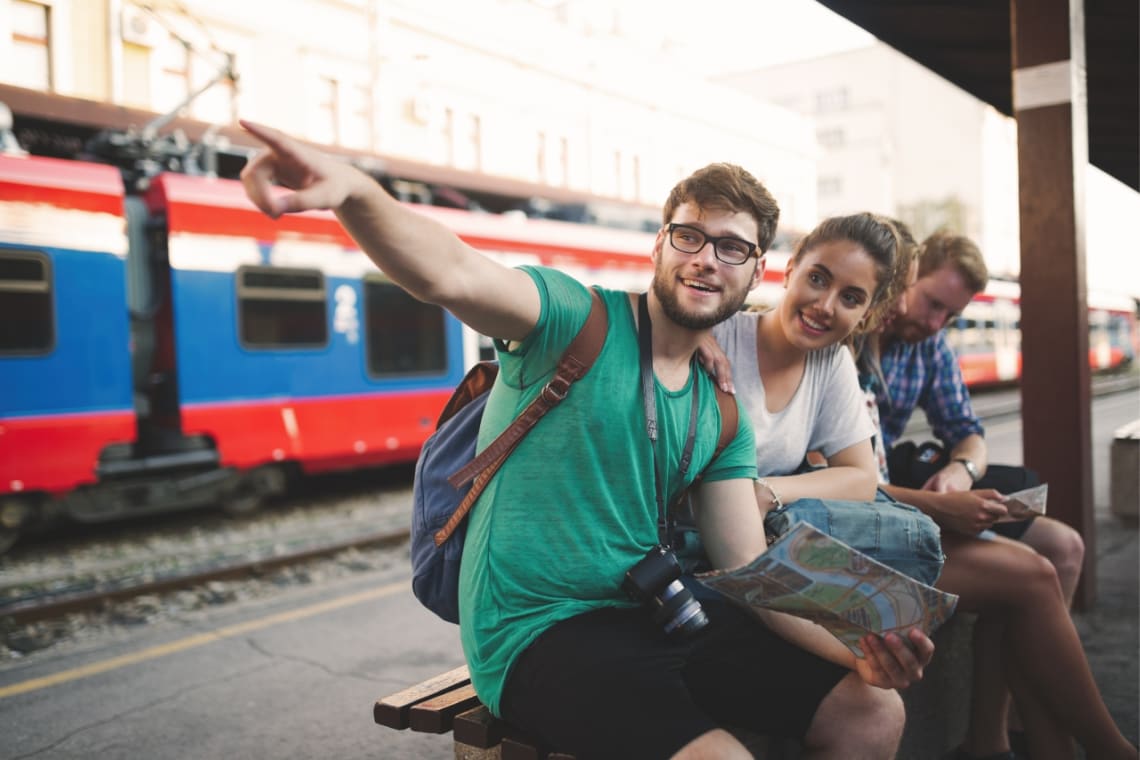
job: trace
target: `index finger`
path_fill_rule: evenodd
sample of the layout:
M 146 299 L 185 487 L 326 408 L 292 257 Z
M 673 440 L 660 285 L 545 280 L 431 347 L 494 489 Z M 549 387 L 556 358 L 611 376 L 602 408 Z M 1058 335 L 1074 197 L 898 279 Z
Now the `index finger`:
M 932 640 L 926 633 L 919 628 L 915 627 L 910 629 L 906 633 L 907 639 L 910 644 L 916 660 L 923 666 L 929 663 L 933 656 L 935 650 L 935 646 Z
M 990 516 L 996 518 L 1006 517 L 1009 513 L 1008 508 L 1000 502 L 989 499 L 983 499 L 982 506 L 986 513 Z
M 242 119 L 238 122 L 243 128 L 265 144 L 274 151 L 284 154 L 294 155 L 296 144 L 294 140 L 281 131 L 263 124 Z
M 281 213 L 274 201 L 271 188 L 273 175 L 272 154 L 263 152 L 249 160 L 240 174 L 240 178 L 248 198 L 264 213 L 272 218 L 276 219 Z

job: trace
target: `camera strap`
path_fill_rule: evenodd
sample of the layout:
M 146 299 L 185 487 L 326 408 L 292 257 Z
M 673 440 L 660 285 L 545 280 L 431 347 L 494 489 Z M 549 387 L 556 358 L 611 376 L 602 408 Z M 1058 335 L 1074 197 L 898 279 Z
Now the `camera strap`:
M 660 545 L 664 548 L 672 548 L 675 520 L 666 508 L 657 453 L 658 430 L 652 357 L 652 331 L 647 302 L 647 293 L 641 293 L 638 300 L 638 328 L 640 373 L 646 417 L 647 431 L 653 455 L 656 503 L 658 508 L 658 532 Z M 690 415 L 685 445 L 679 465 L 679 478 L 682 482 L 690 466 L 695 441 L 699 403 L 698 393 L 699 385 L 691 367 L 690 371 L 692 387 Z

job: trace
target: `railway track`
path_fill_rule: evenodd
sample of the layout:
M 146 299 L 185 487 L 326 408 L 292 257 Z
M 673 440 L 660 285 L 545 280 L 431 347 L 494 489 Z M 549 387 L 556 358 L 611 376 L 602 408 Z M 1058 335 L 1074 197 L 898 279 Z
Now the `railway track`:
M 72 525 L 44 535 L 0 558 L 0 659 L 19 657 L 105 626 L 148 622 L 206 606 L 275 593 L 281 586 L 322 582 L 330 577 L 388 566 L 405 565 L 411 506 L 410 471 L 321 477 L 299 487 L 291 498 L 238 520 L 214 511 L 189 512 L 152 519 L 93 526 Z
M 400 546 L 409 539 L 409 530 L 405 528 L 376 532 L 267 556 L 226 562 L 202 569 L 173 571 L 170 575 L 149 580 L 124 580 L 105 582 L 103 587 L 80 591 L 72 589 L 43 589 L 22 595 L 14 601 L 0 603 L 0 618 L 5 618 L 8 625 L 23 625 L 75 613 L 101 609 L 110 603 L 144 595 L 164 593 L 203 585 L 216 581 L 261 577 L 278 568 L 294 566 L 315 560 L 327 558 L 352 550 L 379 549 Z

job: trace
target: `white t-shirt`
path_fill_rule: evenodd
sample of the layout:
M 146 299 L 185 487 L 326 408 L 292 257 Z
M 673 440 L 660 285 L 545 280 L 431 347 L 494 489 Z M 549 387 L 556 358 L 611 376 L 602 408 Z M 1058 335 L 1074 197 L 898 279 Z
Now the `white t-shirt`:
M 785 408 L 775 413 L 768 413 L 757 360 L 757 328 L 760 312 L 741 312 L 714 327 L 713 334 L 731 362 L 736 391 L 754 426 L 758 469 L 760 477 L 791 474 L 799 467 L 808 451 L 818 451 L 827 457 L 873 436 L 875 429 L 866 411 L 866 403 L 851 354 L 844 346 L 836 345 L 809 353 L 801 382 Z

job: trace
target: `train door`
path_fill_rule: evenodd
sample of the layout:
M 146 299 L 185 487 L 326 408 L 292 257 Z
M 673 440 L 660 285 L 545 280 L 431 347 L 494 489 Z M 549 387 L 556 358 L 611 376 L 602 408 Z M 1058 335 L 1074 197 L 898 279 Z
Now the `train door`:
M 1004 298 L 993 301 L 993 322 L 992 335 L 996 375 L 999 382 L 1013 381 L 1018 377 L 1020 369 L 1020 347 L 1019 306 L 1012 301 Z
M 1109 313 L 1102 309 L 1094 309 L 1089 312 L 1088 320 L 1089 326 L 1089 357 L 1093 371 L 1104 369 L 1110 367 L 1112 363 L 1112 349 L 1109 325 Z

